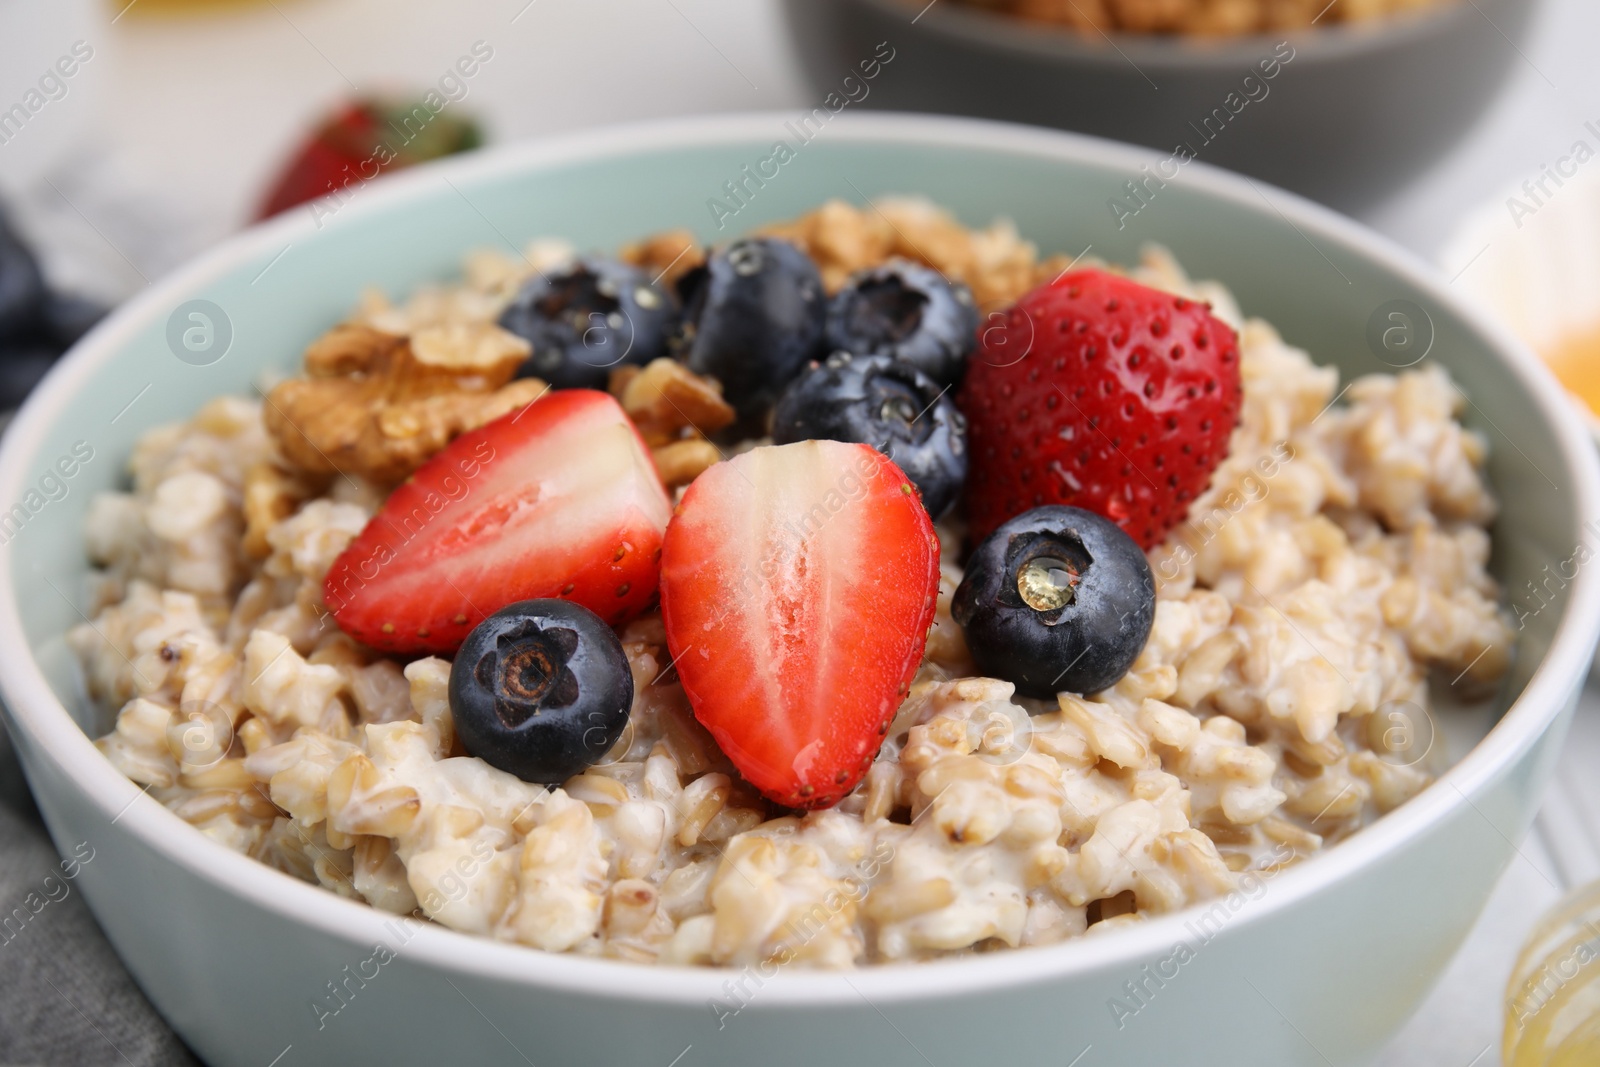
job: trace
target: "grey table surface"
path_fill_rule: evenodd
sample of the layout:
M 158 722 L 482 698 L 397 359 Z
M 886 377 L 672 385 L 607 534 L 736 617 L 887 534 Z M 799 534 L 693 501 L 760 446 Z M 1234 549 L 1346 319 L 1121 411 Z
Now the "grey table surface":
M 105 16 L 94 40 L 104 56 L 97 85 L 58 105 L 87 111 L 91 131 L 58 166 L 55 186 L 12 189 L 56 279 L 113 300 L 124 297 L 247 220 L 266 175 L 314 114 L 351 89 L 424 82 L 479 39 L 496 49 L 472 87 L 472 103 L 501 142 L 611 122 L 710 111 L 801 108 L 814 102 L 785 44 L 775 0 L 468 0 L 438 6 L 419 0 L 302 0 L 181 22 Z M 1382 1067 L 1485 1067 L 1497 1063 L 1503 983 L 1518 945 L 1536 917 L 1568 887 L 1600 876 L 1600 686 L 1586 689 L 1551 795 L 1478 924 L 1427 1002 L 1377 1062 Z M 1495 202 L 1566 149 L 1600 113 L 1600 70 L 1592 51 L 1600 36 L 1600 5 L 1591 0 L 1549 0 L 1507 90 L 1469 136 L 1426 174 L 1362 216 L 1362 221 L 1425 257 L 1435 257 L 1465 212 Z M 9 1045 L 0 1025 L 0 1063 L 184 1063 L 182 1050 L 157 1028 L 142 1028 L 138 992 L 118 983 L 116 966 L 74 894 L 39 917 L 62 927 L 69 954 L 44 963 L 0 945 L 0 1005 L 31 988 L 38 1027 L 71 1029 L 75 1040 L 55 1045 Z M 0 893 L 19 898 L 54 868 L 34 828 L 14 807 L 0 806 Z M 14 771 L 0 754 L 0 795 L 21 804 Z

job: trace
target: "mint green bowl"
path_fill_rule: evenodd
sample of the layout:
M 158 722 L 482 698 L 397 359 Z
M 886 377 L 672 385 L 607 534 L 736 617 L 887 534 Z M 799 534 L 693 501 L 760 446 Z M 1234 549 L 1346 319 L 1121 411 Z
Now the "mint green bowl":
M 1348 375 L 1386 369 L 1364 341 L 1373 310 L 1400 298 L 1424 307 L 1437 330 L 1432 351 L 1475 400 L 1467 419 L 1492 441 L 1491 478 L 1503 504 L 1493 567 L 1514 592 L 1596 539 L 1583 524 L 1600 514 L 1600 471 L 1586 433 L 1537 359 L 1451 294 L 1429 270 L 1351 223 L 1296 198 L 1193 164 L 1121 230 L 1106 205 L 1137 172 L 1145 153 L 1086 138 L 980 122 L 886 115 L 837 117 L 718 231 L 708 202 L 788 135 L 780 114 L 646 124 L 553 140 L 429 167 L 361 191 L 331 219 L 301 212 L 242 234 L 128 304 L 78 346 L 29 401 L 0 447 L 0 505 L 19 503 L 0 547 L 0 692 L 28 778 L 58 846 L 95 849 L 77 882 L 109 937 L 160 1011 L 209 1063 L 258 1067 L 320 1063 L 597 1065 L 816 1064 L 1342 1065 L 1364 1063 L 1412 1011 L 1470 927 L 1534 813 L 1600 632 L 1600 575 L 1586 567 L 1528 616 L 1500 714 L 1457 723 L 1457 764 L 1440 782 L 1353 839 L 1275 879 L 1256 900 L 1225 901 L 1226 920 L 1197 925 L 1198 910 L 1058 946 L 922 965 L 742 978 L 728 971 L 653 968 L 545 953 L 427 926 L 399 945 L 390 917 L 268 869 L 212 843 L 112 770 L 83 732 L 99 718 L 82 697 L 62 634 L 79 619 L 86 568 L 82 526 L 91 492 L 117 485 L 135 437 L 221 393 L 246 393 L 263 370 L 293 368 L 304 345 L 342 316 L 369 284 L 394 294 L 453 274 L 467 249 L 555 233 L 604 248 L 653 230 L 689 224 L 710 240 L 809 209 L 825 198 L 924 193 L 977 224 L 1005 214 L 1044 249 L 1130 262 L 1144 241 L 1164 242 L 1196 276 L 1226 281 L 1245 308 Z M 176 359 L 165 338 L 173 310 L 197 297 L 221 306 L 233 330 L 226 357 L 204 367 Z M 397 954 L 332 1017 L 312 1007 L 383 942 Z M 29 491 L 77 443 L 94 451 L 59 495 Z M 1146 1006 L 1119 1024 L 1110 1004 L 1131 984 L 1143 986 Z M 1181 940 L 1195 952 L 1174 978 L 1151 977 Z M 720 1023 L 711 1001 L 748 1005 Z

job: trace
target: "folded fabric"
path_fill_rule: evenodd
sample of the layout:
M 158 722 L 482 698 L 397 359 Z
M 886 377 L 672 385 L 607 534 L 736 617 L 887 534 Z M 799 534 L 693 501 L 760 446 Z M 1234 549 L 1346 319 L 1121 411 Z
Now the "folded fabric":
M 4 732 L 0 728 L 0 1067 L 191 1067 L 199 1063 L 155 1011 L 121 963 L 95 921 L 74 882 L 85 863 L 93 863 L 93 842 L 69 843 L 60 855 L 40 822 Z

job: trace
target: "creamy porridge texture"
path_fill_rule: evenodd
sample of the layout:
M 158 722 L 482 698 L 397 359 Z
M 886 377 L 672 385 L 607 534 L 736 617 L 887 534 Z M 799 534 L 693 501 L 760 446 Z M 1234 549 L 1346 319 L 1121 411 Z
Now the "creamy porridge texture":
M 365 396 L 348 464 L 284 446 L 286 413 L 240 397 L 212 400 L 187 422 L 148 431 L 130 457 L 131 489 L 94 500 L 87 549 L 101 571 L 94 621 L 71 631 L 94 697 L 117 716 L 98 746 L 117 768 L 205 835 L 268 865 L 375 907 L 538 948 L 649 962 L 737 966 L 776 958 L 829 969 L 1034 945 L 1103 932 L 1230 892 L 1243 872 L 1279 870 L 1342 839 L 1425 788 L 1441 754 L 1401 759 L 1386 748 L 1389 710 L 1428 708 L 1430 668 L 1486 688 L 1504 672 L 1514 643 L 1486 568 L 1495 503 L 1484 482 L 1485 442 L 1456 422 L 1464 400 L 1437 366 L 1341 383 L 1262 321 L 1244 318 L 1221 285 L 1192 281 L 1159 249 L 1128 273 L 1140 283 L 1203 302 L 1238 332 L 1243 405 L 1228 453 L 1183 522 L 1147 553 L 1157 592 L 1150 636 L 1129 671 L 1106 691 L 1045 701 L 1015 695 L 1013 683 L 978 676 L 950 604 L 961 579 L 961 518 L 942 522 L 939 596 L 923 660 L 866 776 L 833 808 L 796 814 L 764 800 L 699 721 L 677 676 L 660 612 L 650 609 L 618 628 L 635 692 L 626 731 L 596 763 L 554 788 L 531 783 L 467 754 L 455 732 L 447 658 L 385 656 L 349 638 L 328 612 L 323 579 L 399 479 L 453 436 L 534 401 L 544 383 L 509 375 L 529 346 L 494 323 L 528 275 L 571 260 L 559 242 L 538 242 L 524 259 L 475 254 L 460 286 L 423 290 L 398 306 L 374 295 L 308 354 L 307 390 L 331 382 Z M 971 232 L 921 201 L 893 200 L 867 211 L 835 203 L 773 230 L 815 259 L 827 290 L 896 255 L 920 260 L 969 286 L 982 309 L 1003 307 L 1064 270 L 1003 225 Z M 696 431 L 731 424 L 735 413 L 703 379 L 666 363 L 612 375 L 612 385 L 671 487 L 683 487 L 727 453 Z M 672 280 L 701 259 L 689 236 L 669 233 L 624 250 L 623 258 Z M 297 443 L 320 440 L 302 394 Z

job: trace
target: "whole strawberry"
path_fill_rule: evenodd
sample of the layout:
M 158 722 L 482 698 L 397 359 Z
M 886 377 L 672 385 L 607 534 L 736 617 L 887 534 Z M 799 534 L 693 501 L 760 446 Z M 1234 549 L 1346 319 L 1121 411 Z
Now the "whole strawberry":
M 355 188 L 382 173 L 478 147 L 482 140 L 478 127 L 470 119 L 434 111 L 421 101 L 362 99 L 345 104 L 319 124 L 279 171 L 256 217 L 264 219 L 302 203 Z
M 1038 505 L 1065 505 L 1087 509 L 1112 519 L 1145 550 L 1183 520 L 1228 450 L 1229 438 L 1238 420 L 1242 396 L 1237 335 L 1205 306 L 1094 268 L 1068 273 L 1028 294 L 1006 313 L 1006 321 L 981 333 L 957 401 L 969 422 L 970 463 L 966 502 L 972 544 L 1007 520 Z

